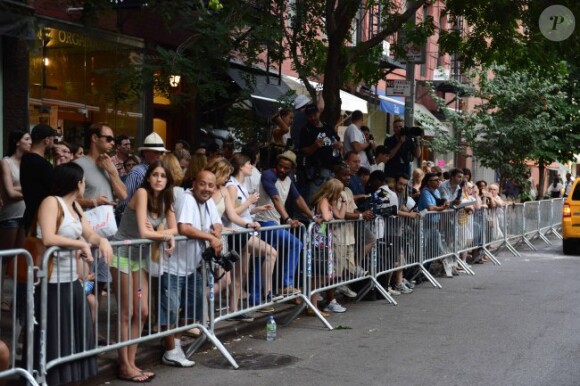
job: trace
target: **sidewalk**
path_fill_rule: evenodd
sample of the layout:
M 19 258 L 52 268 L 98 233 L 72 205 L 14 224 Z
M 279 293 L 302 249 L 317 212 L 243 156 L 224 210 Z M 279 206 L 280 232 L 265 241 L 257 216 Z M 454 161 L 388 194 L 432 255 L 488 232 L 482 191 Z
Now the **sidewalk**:
M 244 334 L 250 331 L 254 331 L 264 329 L 270 313 L 265 313 L 255 312 L 251 314 L 255 318 L 253 322 L 234 322 L 224 321 L 216 323 L 216 336 L 222 343 L 227 339 Z M 112 351 L 99 355 L 98 360 L 99 371 L 98 376 L 91 380 L 83 382 L 84 386 L 92 386 L 101 385 L 109 381 L 117 379 L 117 351 Z M 137 363 L 143 368 L 160 365 L 164 350 L 161 344 L 161 339 L 150 340 L 146 343 L 140 344 L 137 353 Z M 280 324 L 297 306 L 293 304 L 285 303 L 274 306 L 275 310 L 273 314 Z M 196 338 L 183 336 L 182 341 L 185 351 L 190 343 L 195 342 Z M 202 350 L 213 347 L 209 339 L 201 346 L 200 350 Z

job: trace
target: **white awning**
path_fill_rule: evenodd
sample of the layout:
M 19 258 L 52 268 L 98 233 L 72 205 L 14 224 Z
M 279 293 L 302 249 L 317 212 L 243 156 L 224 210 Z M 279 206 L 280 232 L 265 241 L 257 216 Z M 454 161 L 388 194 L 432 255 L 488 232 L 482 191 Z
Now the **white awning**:
M 360 110 L 364 114 L 368 114 L 368 108 L 367 101 L 343 90 L 340 90 L 341 106 L 341 111 L 351 111 Z M 292 76 L 284 75 L 281 77 L 287 85 L 299 95 L 303 95 L 310 96 L 302 81 L 298 78 Z M 314 81 L 310 81 L 310 84 L 317 89 L 322 89 L 323 85 Z

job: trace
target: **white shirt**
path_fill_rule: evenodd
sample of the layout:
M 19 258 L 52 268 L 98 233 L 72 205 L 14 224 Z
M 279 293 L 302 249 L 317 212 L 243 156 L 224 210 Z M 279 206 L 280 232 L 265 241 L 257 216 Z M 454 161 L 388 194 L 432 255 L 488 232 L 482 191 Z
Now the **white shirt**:
M 176 210 L 176 218 L 178 224 L 189 224 L 197 229 L 205 232 L 209 232 L 213 224 L 222 224 L 219 214 L 212 199 L 202 204 L 198 203 L 192 194 L 191 189 L 184 192 L 180 203 Z M 164 272 L 178 276 L 187 276 L 195 272 L 201 261 L 201 255 L 206 247 L 206 242 L 202 240 L 191 239 L 177 242 L 174 254 L 170 257 L 164 259 Z
M 259 191 L 260 182 L 261 178 L 261 174 L 259 170 L 254 166 L 253 165 L 252 174 L 252 175 L 245 178 L 243 184 L 246 190 L 251 194 L 252 194 Z
M 347 128 L 344 135 L 344 152 L 345 154 L 350 151 L 354 151 L 352 144 L 352 142 L 357 142 L 362 144 L 367 143 L 366 139 L 363 132 L 354 124 L 350 124 Z M 358 153 L 361 159 L 361 166 L 368 168 L 370 168 L 370 164 L 367 156 L 365 151 L 363 150 Z

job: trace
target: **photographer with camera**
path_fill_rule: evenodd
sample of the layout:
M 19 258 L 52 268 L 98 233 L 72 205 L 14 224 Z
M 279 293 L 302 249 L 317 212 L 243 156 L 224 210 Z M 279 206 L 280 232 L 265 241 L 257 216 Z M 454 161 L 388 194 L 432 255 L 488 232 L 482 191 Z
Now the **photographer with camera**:
M 205 170 L 198 173 L 193 183 L 192 189 L 186 191 L 180 204 L 176 209 L 176 216 L 179 233 L 191 239 L 177 247 L 171 258 L 165 259 L 164 272 L 160 280 L 160 293 L 167 295 L 161 297 L 160 312 L 160 325 L 165 329 L 175 328 L 179 315 L 185 324 L 203 319 L 204 297 L 202 267 L 201 263 L 204 255 L 208 258 L 212 255 L 217 259 L 223 259 L 221 254 L 223 247 L 221 237 L 222 223 L 215 205 L 211 199 L 216 186 L 216 178 L 214 174 Z M 165 341 L 166 351 L 161 359 L 164 364 L 179 367 L 191 367 L 196 363 L 188 360 L 181 347 L 181 333 L 166 336 Z M 180 316 L 180 309 L 185 314 Z
M 312 104 L 306 107 L 307 124 L 301 132 L 300 143 L 300 148 L 306 161 L 304 168 L 307 185 L 302 193 L 304 197 L 308 200 L 315 194 L 324 182 L 333 177 L 333 169 L 336 164 L 342 161 L 342 154 L 343 146 L 335 129 L 329 125 L 320 121 L 320 114 L 317 106 Z
M 385 139 L 384 146 L 388 149 L 389 153 L 388 160 L 385 165 L 385 173 L 387 177 L 395 178 L 402 174 L 410 175 L 411 167 L 411 163 L 415 158 L 419 158 L 421 154 L 420 140 L 422 135 L 421 130 L 417 128 L 405 128 L 403 120 L 399 118 L 394 121 L 393 126 L 393 135 Z
M 370 174 L 369 185 L 372 193 L 368 204 L 375 217 L 375 221 L 374 230 L 377 241 L 377 271 L 380 272 L 390 269 L 399 263 L 400 255 L 398 251 L 400 243 L 397 238 L 398 232 L 398 209 L 399 203 L 397 194 L 390 189 L 386 182 L 387 178 L 384 172 L 379 171 L 375 171 Z M 391 295 L 400 295 L 400 292 L 391 288 L 389 284 L 393 273 L 386 274 L 386 281 L 381 283 Z M 404 293 L 410 293 L 409 290 Z

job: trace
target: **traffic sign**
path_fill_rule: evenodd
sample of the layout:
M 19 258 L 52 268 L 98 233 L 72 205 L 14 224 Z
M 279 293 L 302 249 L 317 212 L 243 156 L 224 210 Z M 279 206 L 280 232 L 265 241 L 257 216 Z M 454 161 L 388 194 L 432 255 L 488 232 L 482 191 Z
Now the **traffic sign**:
M 407 80 L 386 80 L 386 90 L 385 95 L 390 96 L 410 96 L 411 92 L 411 82 Z

